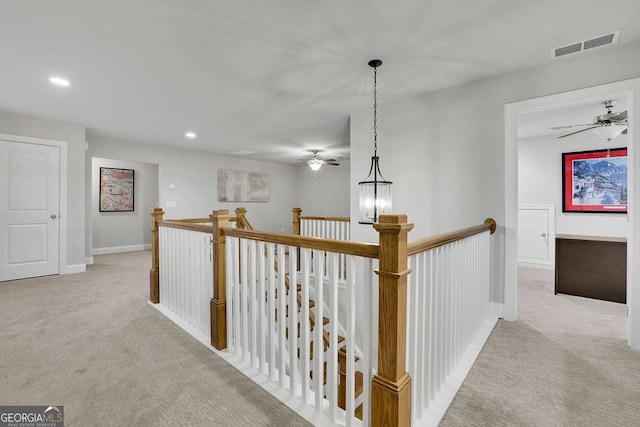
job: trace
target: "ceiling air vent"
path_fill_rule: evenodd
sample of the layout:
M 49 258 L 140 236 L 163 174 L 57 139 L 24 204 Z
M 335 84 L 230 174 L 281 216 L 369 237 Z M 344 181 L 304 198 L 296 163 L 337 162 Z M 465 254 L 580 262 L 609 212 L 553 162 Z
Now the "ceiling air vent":
M 621 30 L 617 30 L 617 31 L 604 35 L 596 37 L 591 39 L 552 49 L 551 52 L 551 57 L 556 58 L 585 51 L 591 49 L 616 43 L 619 39 Z

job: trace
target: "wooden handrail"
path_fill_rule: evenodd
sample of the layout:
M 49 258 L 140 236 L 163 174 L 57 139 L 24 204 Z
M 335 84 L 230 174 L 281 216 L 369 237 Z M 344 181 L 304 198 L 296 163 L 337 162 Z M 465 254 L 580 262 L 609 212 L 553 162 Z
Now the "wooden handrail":
M 429 237 L 410 243 L 407 248 L 407 255 L 409 256 L 451 243 L 489 230 L 492 235 L 496 229 L 496 224 L 495 220 L 491 218 L 487 218 L 483 224 L 462 229 Z
M 299 219 L 302 220 L 323 220 L 327 221 L 346 222 L 350 222 L 350 217 L 339 217 L 317 216 L 300 216 Z
M 361 243 L 346 241 L 319 238 L 304 236 L 300 236 L 289 234 L 256 231 L 233 228 L 224 228 L 222 231 L 225 236 L 235 237 L 299 247 L 357 256 L 369 258 L 379 258 L 379 245 L 366 243 Z
M 170 228 L 174 228 L 188 230 L 192 231 L 209 233 L 213 233 L 213 227 L 211 226 L 199 224 L 198 223 L 180 222 L 173 220 L 164 220 L 162 221 L 158 221 L 157 224 L 158 226 L 162 226 Z
M 210 223 L 212 219 L 208 218 L 188 218 L 184 219 L 165 219 L 165 221 L 175 222 L 192 223 Z
M 184 219 L 165 219 L 164 221 L 176 222 L 191 223 L 210 223 L 212 222 L 211 218 L 188 218 Z M 238 221 L 238 217 L 230 217 L 228 221 L 233 222 Z

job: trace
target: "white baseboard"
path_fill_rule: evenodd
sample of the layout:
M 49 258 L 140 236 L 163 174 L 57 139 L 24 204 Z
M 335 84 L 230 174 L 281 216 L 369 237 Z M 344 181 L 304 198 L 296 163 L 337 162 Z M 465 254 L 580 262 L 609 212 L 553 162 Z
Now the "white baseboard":
M 490 301 L 489 304 L 489 311 L 491 316 L 498 318 L 504 318 L 504 304 Z
M 91 255 L 91 257 L 86 257 L 85 260 L 85 264 L 88 265 L 93 265 L 94 263 L 94 259 Z
M 422 427 L 434 427 L 438 426 L 443 417 L 469 372 L 498 320 L 498 318 L 489 316 L 481 326 L 473 339 L 457 364 L 451 372 L 449 377 L 438 392 L 429 409 L 424 411 L 421 419 L 414 419 L 414 425 Z M 498 306 L 502 304 L 495 304 Z
M 64 270 L 62 274 L 74 274 L 86 272 L 86 264 L 77 264 L 73 265 L 68 265 L 64 267 Z
M 140 245 L 119 246 L 115 247 L 101 248 L 96 248 L 92 249 L 92 255 L 100 255 L 116 253 L 131 252 L 136 251 L 147 250 L 151 250 L 151 244 L 138 244 Z
M 522 266 L 523 267 L 540 269 L 545 270 L 553 271 L 555 268 L 554 264 L 550 264 L 534 263 L 530 262 L 518 261 L 518 266 Z

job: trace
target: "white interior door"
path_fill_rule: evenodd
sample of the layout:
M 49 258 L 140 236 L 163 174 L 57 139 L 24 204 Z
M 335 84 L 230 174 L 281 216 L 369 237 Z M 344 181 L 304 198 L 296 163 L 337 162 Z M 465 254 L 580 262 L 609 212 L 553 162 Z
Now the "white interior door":
M 59 222 L 60 202 L 60 147 L 0 140 L 0 281 L 55 274 L 59 274 L 59 252 L 60 230 Z
M 555 209 L 553 205 L 520 205 L 518 211 L 518 261 L 522 264 L 536 264 L 542 266 L 553 266 L 555 262 L 555 228 L 554 224 L 555 218 Z

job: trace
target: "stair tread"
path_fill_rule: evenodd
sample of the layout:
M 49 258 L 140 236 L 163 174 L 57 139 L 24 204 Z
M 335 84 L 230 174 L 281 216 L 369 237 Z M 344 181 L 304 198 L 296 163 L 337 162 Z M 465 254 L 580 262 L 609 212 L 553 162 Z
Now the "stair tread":
M 345 344 L 339 350 L 339 352 L 346 356 L 347 349 Z M 354 354 L 354 361 L 358 362 L 357 361 L 359 360 L 359 356 L 356 354 Z

